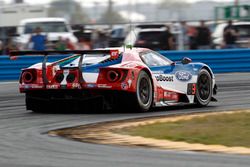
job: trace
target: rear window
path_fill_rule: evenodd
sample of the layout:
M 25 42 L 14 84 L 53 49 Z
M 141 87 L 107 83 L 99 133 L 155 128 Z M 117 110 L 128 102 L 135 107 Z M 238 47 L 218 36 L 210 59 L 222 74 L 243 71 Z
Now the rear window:
M 156 41 L 160 40 L 164 32 L 141 32 L 138 37 L 139 40 L 152 41 L 158 40 Z

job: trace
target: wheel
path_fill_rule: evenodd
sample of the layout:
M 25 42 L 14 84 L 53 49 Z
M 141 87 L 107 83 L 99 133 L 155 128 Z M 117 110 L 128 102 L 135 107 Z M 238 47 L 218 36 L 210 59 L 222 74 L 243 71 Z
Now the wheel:
M 141 111 L 147 111 L 151 108 L 153 101 L 153 89 L 151 80 L 149 76 L 145 71 L 141 71 L 139 74 L 137 81 L 136 90 L 136 107 Z
M 210 74 L 206 69 L 202 69 L 199 73 L 197 81 L 197 86 L 196 97 L 196 101 L 198 106 L 207 106 L 211 100 L 212 94 L 212 79 Z

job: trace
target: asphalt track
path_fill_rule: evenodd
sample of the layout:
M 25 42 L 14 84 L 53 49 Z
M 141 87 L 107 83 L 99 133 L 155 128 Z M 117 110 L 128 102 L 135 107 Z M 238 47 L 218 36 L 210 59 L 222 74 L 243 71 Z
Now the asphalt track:
M 250 167 L 250 156 L 231 155 L 181 151 L 151 149 L 143 148 L 135 148 L 119 146 L 100 145 L 76 142 L 57 137 L 49 137 L 46 132 L 53 129 L 114 120 L 174 114 L 207 111 L 222 111 L 232 109 L 237 109 L 250 108 L 250 73 L 237 73 L 233 74 L 224 74 L 216 75 L 219 89 L 219 93 L 217 97 L 219 101 L 218 103 L 211 103 L 207 108 L 192 108 L 188 107 L 166 108 L 161 111 L 146 113 L 121 113 L 99 114 L 68 114 L 64 113 L 50 114 L 39 114 L 30 112 L 25 110 L 24 101 L 24 96 L 18 93 L 17 83 L 0 83 L 0 167 L 24 167 L 28 166 L 55 167 L 212 167 Z

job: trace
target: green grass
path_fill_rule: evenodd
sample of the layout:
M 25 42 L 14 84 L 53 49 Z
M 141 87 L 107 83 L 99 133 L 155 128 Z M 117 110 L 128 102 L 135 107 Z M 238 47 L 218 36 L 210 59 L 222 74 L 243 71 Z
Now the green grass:
M 250 113 L 236 113 L 232 114 L 213 115 L 202 118 L 194 118 L 190 120 L 174 122 L 161 123 L 157 123 L 149 125 L 134 127 L 130 130 L 129 128 L 120 130 L 118 133 L 131 135 L 134 136 L 142 136 L 148 138 L 163 139 L 177 141 L 184 141 L 190 143 L 216 144 L 228 146 L 239 146 L 250 147 Z

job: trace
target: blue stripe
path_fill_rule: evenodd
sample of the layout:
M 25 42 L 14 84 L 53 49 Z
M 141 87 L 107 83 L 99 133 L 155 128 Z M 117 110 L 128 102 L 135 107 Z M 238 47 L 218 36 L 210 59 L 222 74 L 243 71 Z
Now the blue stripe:
M 82 71 L 92 73 L 97 73 L 99 72 L 99 68 L 105 67 L 121 63 L 122 59 L 122 57 L 121 55 L 118 59 L 112 60 L 102 63 L 91 65 L 86 66 L 82 68 Z

